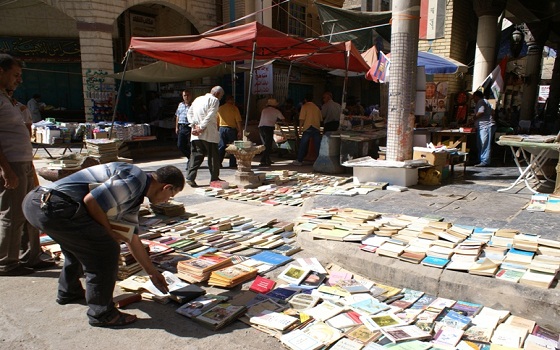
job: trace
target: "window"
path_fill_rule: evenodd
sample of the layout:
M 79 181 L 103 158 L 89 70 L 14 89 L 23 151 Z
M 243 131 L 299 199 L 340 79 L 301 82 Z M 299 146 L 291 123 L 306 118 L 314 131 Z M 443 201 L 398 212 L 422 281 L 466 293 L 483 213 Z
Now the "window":
M 273 12 L 273 28 L 281 31 L 285 33 L 299 36 L 306 37 L 306 6 L 291 2 L 287 4 L 285 3 L 279 6 L 275 6 Z M 272 4 L 277 4 L 280 0 L 274 0 Z

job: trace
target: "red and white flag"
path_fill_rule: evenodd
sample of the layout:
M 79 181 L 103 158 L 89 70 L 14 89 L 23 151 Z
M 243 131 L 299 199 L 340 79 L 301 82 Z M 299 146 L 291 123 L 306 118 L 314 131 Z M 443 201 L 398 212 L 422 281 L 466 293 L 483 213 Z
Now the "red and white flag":
M 444 37 L 445 27 L 445 22 L 446 0 L 421 0 L 420 17 L 419 39 L 430 40 L 436 39 Z

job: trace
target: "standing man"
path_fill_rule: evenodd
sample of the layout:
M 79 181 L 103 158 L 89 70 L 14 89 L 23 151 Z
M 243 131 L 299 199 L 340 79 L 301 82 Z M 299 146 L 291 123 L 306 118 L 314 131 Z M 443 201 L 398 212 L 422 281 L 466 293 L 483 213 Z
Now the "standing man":
M 196 98 L 189 109 L 187 114 L 188 120 L 192 128 L 191 135 L 191 158 L 189 161 L 189 167 L 186 179 L 187 184 L 192 187 L 198 186 L 195 181 L 198 170 L 206 156 L 208 157 L 208 166 L 211 176 L 211 181 L 219 181 L 220 162 L 218 148 L 218 144 L 220 140 L 217 115 L 219 107 L 219 101 L 224 95 L 223 87 L 216 86 L 211 89 L 211 92 Z
M 45 104 L 41 102 L 41 95 L 39 94 L 34 94 L 32 98 L 27 102 L 27 106 L 31 112 L 32 118 L 33 124 L 42 120 L 41 113 L 44 109 L 45 108 Z
M 309 142 L 311 138 L 313 139 L 316 153 L 319 152 L 321 140 L 320 125 L 322 118 L 321 110 L 312 101 L 312 94 L 306 94 L 299 116 L 299 124 L 302 131 L 302 136 L 298 152 L 297 160 L 296 160 L 291 164 L 299 166 L 302 165 L 305 157 L 307 155 Z
M 153 173 L 146 173 L 134 165 L 122 162 L 114 162 L 86 168 L 55 182 L 47 187 L 37 187 L 28 194 L 23 203 L 23 208 L 25 215 L 32 225 L 45 232 L 59 244 L 65 257 L 63 268 L 60 275 L 56 302 L 62 305 L 78 302 L 85 298 L 89 308 L 87 312 L 90 326 L 109 327 L 123 326 L 136 321 L 136 316 L 123 313 L 117 310 L 113 301 L 113 293 L 117 276 L 120 242 L 124 239 L 112 230 L 109 220 L 114 220 L 135 226 L 135 233 L 127 244 L 134 257 L 149 275 L 153 284 L 163 293 L 168 292 L 166 280 L 153 265 L 138 235 L 138 211 L 146 196 L 152 203 L 164 203 L 183 189 L 185 180 L 181 171 L 172 165 L 160 168 Z M 83 272 L 86 277 L 85 292 L 80 280 Z
M 188 162 L 190 158 L 191 152 L 191 145 L 190 147 L 191 139 L 191 128 L 187 118 L 187 113 L 190 107 L 191 103 L 191 94 L 187 90 L 183 90 L 182 95 L 183 101 L 179 103 L 175 114 L 176 118 L 175 129 L 177 136 L 177 146 L 183 155 L 187 158 L 187 162 L 186 169 L 188 172 Z
M 325 92 L 322 98 L 323 100 L 323 104 L 321 108 L 321 112 L 324 123 L 324 132 L 337 131 L 340 125 L 341 106 L 338 102 L 333 101 L 331 92 Z
M 276 99 L 270 98 L 272 99 L 268 99 L 266 107 L 262 110 L 259 124 L 258 126 L 261 139 L 262 142 L 265 147 L 265 149 L 262 153 L 259 166 L 269 166 L 273 164 L 270 158 L 270 154 L 272 150 L 272 145 L 274 133 L 275 126 L 278 119 L 282 120 L 286 119 L 278 108 L 278 103 Z
M 22 62 L 6 54 L 0 54 L 0 276 L 17 276 L 30 274 L 34 272 L 33 268 L 42 268 L 53 266 L 54 262 L 43 262 L 36 256 L 31 256 L 31 252 L 24 252 L 24 259 L 30 258 L 26 261 L 20 261 L 20 246 L 22 242 L 22 234 L 26 221 L 22 211 L 22 203 L 25 196 L 34 186 L 33 152 L 29 133 L 22 119 L 22 114 L 20 108 L 8 95 L 8 90 L 15 90 L 22 81 Z M 29 245 L 40 250 L 38 230 L 28 230 Z
M 226 97 L 226 103 L 220 107 L 218 111 L 219 125 L 219 133 L 220 139 L 218 147 L 220 167 L 226 154 L 225 148 L 226 150 L 227 145 L 232 143 L 236 140 L 241 139 L 242 135 L 242 131 L 241 116 L 239 110 L 235 104 L 234 96 L 230 95 Z M 236 159 L 233 155 L 230 155 L 229 160 L 229 168 L 237 168 Z
M 478 90 L 473 93 L 473 100 L 476 102 L 474 119 L 477 130 L 477 144 L 479 156 L 479 163 L 474 166 L 479 167 L 486 167 L 491 165 L 491 148 L 494 134 L 497 128 L 495 121 L 492 114 L 492 108 L 488 101 L 484 97 L 483 93 Z

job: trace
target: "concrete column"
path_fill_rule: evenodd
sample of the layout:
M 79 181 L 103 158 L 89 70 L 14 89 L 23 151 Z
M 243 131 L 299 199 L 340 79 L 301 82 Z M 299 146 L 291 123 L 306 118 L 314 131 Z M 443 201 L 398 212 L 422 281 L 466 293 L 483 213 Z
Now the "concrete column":
M 416 83 L 416 71 L 418 48 L 419 16 L 420 12 L 420 0 L 401 0 L 392 2 L 392 10 L 393 16 L 391 40 L 391 65 L 390 70 L 388 124 L 387 133 L 387 160 L 400 161 L 412 159 L 412 155 L 414 120 L 414 110 L 412 106 L 415 99 Z
M 556 58 L 554 63 L 551 80 L 550 90 L 548 102 L 546 111 L 545 116 L 546 130 L 558 131 L 559 127 L 560 127 L 559 122 L 560 122 L 559 117 L 560 109 L 559 111 L 560 99 L 560 59 Z
M 477 37 L 476 46 L 472 88 L 473 91 L 480 87 L 485 78 L 490 74 L 495 67 L 496 45 L 496 40 L 498 32 L 498 17 L 505 7 L 506 0 L 474 0 L 474 9 L 478 17 Z
M 525 40 L 528 47 L 525 66 L 525 77 L 523 85 L 523 97 L 520 109 L 520 120 L 532 120 L 535 116 L 535 106 L 537 101 L 538 91 L 538 85 L 540 80 L 542 65 L 542 55 L 544 43 L 548 34 L 548 26 L 545 24 L 525 24 L 523 30 L 525 36 Z
M 86 121 L 91 121 L 93 112 L 93 99 L 103 99 L 110 95 L 110 91 L 115 91 L 114 83 L 114 79 L 110 78 L 104 78 L 103 75 L 114 73 L 112 32 L 113 26 L 104 24 L 79 22 L 77 24 L 79 32 L 81 51 L 81 57 L 83 84 L 84 107 L 85 109 Z M 114 107 L 114 100 L 115 94 L 113 93 L 111 99 Z M 109 90 L 109 93 L 103 94 Z

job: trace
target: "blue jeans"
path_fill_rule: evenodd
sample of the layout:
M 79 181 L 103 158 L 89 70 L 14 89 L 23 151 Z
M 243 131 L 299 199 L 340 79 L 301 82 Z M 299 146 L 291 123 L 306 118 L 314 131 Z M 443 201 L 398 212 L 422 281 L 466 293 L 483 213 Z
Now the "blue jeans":
M 228 144 L 232 144 L 237 138 L 237 129 L 229 127 L 220 126 L 219 130 L 220 140 L 218 146 L 219 159 L 220 165 L 225 157 L 226 153 L 225 149 L 226 149 Z M 233 168 L 237 166 L 236 159 L 233 155 L 229 155 L 229 166 Z
M 297 161 L 302 162 L 306 155 L 307 155 L 309 142 L 312 137 L 316 152 L 319 153 L 321 138 L 320 130 L 317 129 L 311 126 L 303 132 L 298 152 Z
M 497 126 L 492 124 L 492 126 L 488 125 L 489 126 L 478 126 L 477 135 L 477 145 L 479 153 L 479 163 L 486 165 L 491 165 L 491 150 L 493 139 Z
M 86 300 L 89 307 L 87 314 L 91 321 L 95 321 L 116 313 L 113 301 L 113 292 L 117 276 L 120 245 L 107 233 L 105 228 L 92 218 L 88 213 L 83 203 L 63 198 L 53 193 L 48 201 L 48 205 L 41 209 L 41 197 L 46 191 L 39 186 L 27 195 L 23 202 L 23 212 L 31 224 L 40 230 L 45 232 L 59 244 L 65 257 L 64 264 L 59 278 L 58 297 L 62 298 L 79 296 L 84 292 L 80 280 L 83 271 L 86 277 Z

